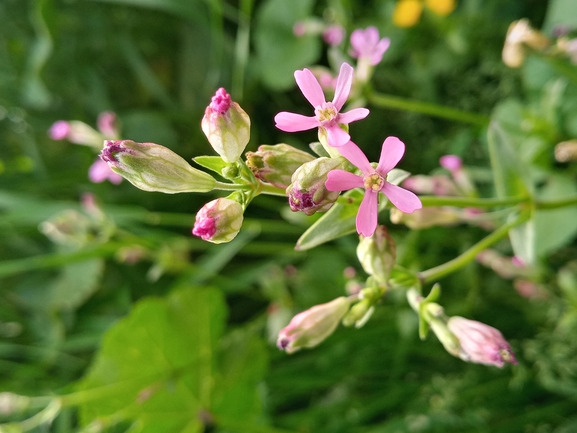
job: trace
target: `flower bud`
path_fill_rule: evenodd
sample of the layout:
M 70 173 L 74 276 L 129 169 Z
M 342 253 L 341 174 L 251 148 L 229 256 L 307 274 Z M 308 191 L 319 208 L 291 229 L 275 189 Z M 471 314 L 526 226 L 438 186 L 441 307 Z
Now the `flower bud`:
M 192 167 L 182 158 L 166 147 L 152 143 L 139 143 L 129 140 L 107 140 L 100 156 L 114 172 L 120 174 L 138 188 L 145 191 L 154 191 L 167 193 L 192 192 L 207 192 L 213 190 L 216 180 L 208 174 Z
M 218 198 L 204 205 L 197 214 L 192 234 L 212 243 L 217 243 L 229 242 L 236 237 L 242 225 L 243 219 L 243 210 L 241 205 L 236 201 L 226 198 Z
M 224 88 L 219 88 L 212 98 L 210 105 L 206 108 L 204 116 L 201 122 L 201 127 L 212 147 L 222 158 L 226 163 L 232 163 L 237 161 L 248 143 L 250 138 L 250 119 L 246 112 L 240 107 L 238 103 L 232 101 L 230 96 Z
M 523 64 L 526 53 L 526 46 L 539 51 L 547 48 L 550 44 L 550 40 L 540 32 L 532 28 L 527 19 L 522 19 L 512 23 L 509 27 L 502 53 L 503 62 L 508 66 L 512 68 L 518 68 Z
M 119 134 L 117 122 L 117 117 L 115 113 L 110 111 L 106 111 L 99 114 L 97 121 L 98 128 L 101 133 L 108 139 L 115 139 L 119 138 Z
M 561 142 L 555 146 L 554 153 L 556 161 L 563 163 L 577 161 L 577 139 L 572 139 L 572 140 Z
M 290 354 L 304 347 L 308 348 L 313 347 L 319 344 L 334 332 L 340 321 L 347 312 L 351 301 L 345 297 L 339 297 L 328 303 L 317 305 L 309 309 L 294 316 L 290 323 L 279 334 L 277 341 L 277 347 L 285 351 Z
M 317 212 L 327 211 L 334 203 L 338 198 L 340 191 L 329 191 L 325 186 L 328 174 L 331 170 L 338 169 L 344 169 L 348 162 L 342 157 L 334 158 L 321 157 L 300 166 L 294 173 L 292 177 L 292 182 L 288 187 L 286 191 L 288 197 L 291 210 L 295 212 L 302 211 L 309 216 Z
M 63 140 L 65 139 L 73 143 L 100 148 L 104 139 L 103 135 L 85 123 L 80 121 L 65 121 L 61 120 L 54 123 L 48 131 L 48 135 L 54 140 Z
M 509 344 L 498 330 L 492 327 L 477 321 L 470 320 L 459 316 L 452 316 L 447 323 L 448 328 L 458 339 L 460 343 L 460 351 L 458 356 L 465 361 L 497 366 L 501 368 L 506 363 L 518 364 Z
M 453 226 L 461 221 L 460 211 L 458 209 L 451 207 L 427 207 L 425 208 L 419 209 L 410 214 L 403 212 L 396 208 L 390 208 L 390 220 L 395 224 L 403 224 L 412 229 L 422 229 L 437 226 Z
M 395 264 L 396 258 L 396 247 L 393 239 L 388 232 L 385 226 L 378 226 L 374 234 L 367 237 L 361 235 L 359 243 L 356 250 L 358 259 L 366 273 L 374 277 L 380 283 L 386 283 L 389 278 L 391 271 Z
M 450 195 L 455 196 L 461 195 L 458 186 L 449 177 L 441 175 L 428 176 L 424 175 L 415 175 L 408 178 L 402 182 L 402 186 L 407 189 L 418 194 Z
M 291 178 L 295 171 L 303 164 L 315 159 L 312 155 L 286 144 L 279 144 L 275 145 L 260 145 L 257 152 L 247 152 L 246 156 L 247 160 L 247 165 L 258 179 L 269 183 L 280 188 L 287 188 L 291 182 Z
M 9 416 L 15 413 L 20 412 L 24 410 L 28 407 L 30 402 L 30 398 L 25 396 L 21 396 L 13 393 L 7 392 L 2 392 L 0 395 L 0 415 L 5 416 Z

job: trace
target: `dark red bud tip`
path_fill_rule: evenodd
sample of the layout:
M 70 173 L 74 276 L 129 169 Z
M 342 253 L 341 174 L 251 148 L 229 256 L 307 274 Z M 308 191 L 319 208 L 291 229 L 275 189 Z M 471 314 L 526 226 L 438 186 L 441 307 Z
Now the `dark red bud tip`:
M 100 157 L 102 160 L 108 163 L 117 163 L 116 155 L 120 153 L 131 153 L 130 149 L 126 148 L 121 140 L 106 140 L 105 145 L 101 152 Z
M 289 339 L 285 338 L 284 338 L 277 340 L 277 346 L 280 350 L 284 350 L 288 346 L 290 342 Z

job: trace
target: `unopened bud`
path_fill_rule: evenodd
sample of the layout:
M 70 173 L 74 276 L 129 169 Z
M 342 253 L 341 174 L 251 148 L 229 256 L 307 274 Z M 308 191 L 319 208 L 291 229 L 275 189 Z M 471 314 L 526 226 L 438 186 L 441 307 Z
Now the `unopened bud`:
M 23 396 L 8 392 L 2 392 L 0 395 L 0 415 L 5 416 L 9 416 L 15 413 L 25 410 L 28 406 L 30 401 L 30 397 Z
M 518 364 L 509 344 L 504 338 L 500 331 L 490 326 L 477 321 L 470 320 L 459 316 L 453 316 L 449 320 L 447 325 L 449 329 L 460 342 L 460 351 L 458 356 L 465 361 L 490 365 L 494 365 L 501 368 L 506 363 Z
M 369 320 L 372 315 L 374 311 L 374 307 L 372 302 L 368 299 L 364 299 L 352 306 L 346 314 L 342 320 L 343 326 L 351 326 L 354 324 L 356 328 L 360 328 Z
M 210 105 L 206 108 L 204 116 L 201 122 L 201 127 L 212 147 L 222 158 L 226 163 L 232 163 L 237 161 L 249 142 L 250 136 L 250 119 L 246 112 L 240 107 L 238 103 L 232 101 L 230 96 L 224 88 L 220 88 L 212 98 Z
M 63 140 L 65 139 L 73 143 L 83 145 L 91 146 L 100 149 L 100 148 L 105 137 L 97 131 L 85 123 L 80 121 L 65 121 L 61 120 L 54 123 L 48 131 L 48 135 L 54 140 Z
M 349 311 L 350 300 L 345 297 L 339 297 L 330 302 L 315 306 L 294 316 L 289 325 L 280 331 L 277 341 L 277 347 L 285 351 L 290 354 L 304 347 L 308 348 L 316 346 L 332 334 L 345 314 Z
M 453 180 L 446 176 L 440 175 L 431 176 L 421 175 L 416 175 L 408 178 L 401 183 L 403 187 L 418 194 L 430 194 L 447 196 L 446 195 L 456 196 L 460 194 L 459 189 Z
M 422 229 L 437 226 L 451 226 L 457 224 L 462 220 L 458 209 L 450 207 L 427 207 L 425 208 L 419 209 L 410 214 L 403 212 L 396 208 L 391 208 L 390 213 L 391 222 L 395 224 L 403 224 L 412 229 Z
M 197 214 L 192 234 L 212 243 L 218 243 L 229 242 L 236 237 L 240 230 L 243 220 L 243 210 L 241 205 L 236 201 L 226 198 L 218 198 L 204 205 Z
M 207 192 L 213 190 L 216 180 L 208 174 L 192 167 L 181 157 L 166 147 L 152 143 L 139 143 L 129 140 L 107 140 L 100 156 L 114 172 L 125 178 L 139 189 L 146 191 L 154 191 L 167 193 L 192 192 Z
M 297 169 L 303 164 L 315 159 L 312 155 L 286 144 L 279 144 L 275 145 L 261 145 L 256 152 L 247 152 L 246 156 L 247 160 L 247 165 L 258 179 L 262 180 L 280 188 L 286 188 L 290 185 L 292 176 Z
M 309 216 L 317 212 L 327 211 L 334 203 L 338 198 L 340 191 L 329 191 L 325 185 L 328 173 L 332 170 L 337 169 L 342 169 L 346 167 L 347 162 L 343 157 L 333 158 L 321 157 L 300 166 L 295 172 L 292 177 L 292 182 L 288 187 L 286 191 L 288 197 L 291 210 L 295 212 L 302 211 Z
M 559 162 L 565 163 L 566 162 L 577 161 L 577 139 L 561 142 L 556 145 L 554 151 L 555 159 Z
M 509 27 L 506 38 L 502 54 L 503 61 L 508 67 L 517 68 L 523 64 L 526 53 L 527 46 L 538 51 L 545 50 L 550 44 L 550 40 L 540 32 L 532 28 L 527 19 L 522 19 L 512 23 Z
M 505 279 L 511 279 L 519 277 L 530 277 L 535 273 L 533 269 L 527 265 L 517 257 L 508 257 L 501 254 L 495 250 L 487 249 L 480 252 L 476 257 L 477 262 L 491 269 L 501 277 Z
M 396 258 L 396 246 L 394 241 L 388 232 L 385 226 L 378 226 L 374 234 L 367 237 L 361 235 L 359 243 L 356 250 L 358 259 L 366 273 L 372 276 L 380 283 L 386 283 L 389 278 L 391 271 L 395 264 Z

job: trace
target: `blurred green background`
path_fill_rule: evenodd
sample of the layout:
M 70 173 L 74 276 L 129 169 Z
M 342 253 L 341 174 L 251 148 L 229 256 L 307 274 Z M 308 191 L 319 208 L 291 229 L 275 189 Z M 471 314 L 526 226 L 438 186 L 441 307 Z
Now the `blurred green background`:
M 93 126 L 100 111 L 116 111 L 124 138 L 165 145 L 185 158 L 214 153 L 200 130 L 200 119 L 215 90 L 223 85 L 252 118 L 250 151 L 262 144 L 285 142 L 304 149 L 316 133 L 285 134 L 274 127 L 273 116 L 280 111 L 307 113 L 310 108 L 293 82 L 293 70 L 318 64 L 328 65 L 327 47 L 318 35 L 293 36 L 293 23 L 311 17 L 341 23 L 348 32 L 374 24 L 392 45 L 375 71 L 372 87 L 378 92 L 441 105 L 505 121 L 522 157 L 538 170 L 537 184 L 545 197 L 575 193 L 576 166 L 557 163 L 552 156 L 555 143 L 577 137 L 577 67 L 563 62 L 563 68 L 531 55 L 520 70 L 504 66 L 501 53 L 509 23 L 523 17 L 550 35 L 555 24 L 577 25 L 574 0 L 458 0 L 456 11 L 443 18 L 426 10 L 414 28 L 397 28 L 391 20 L 396 1 L 315 0 L 0 0 L 0 391 L 39 397 L 29 409 L 14 414 L 0 400 L 0 417 L 5 422 L 25 419 L 47 406 L 52 395 L 65 395 L 53 423 L 29 429 L 35 432 L 320 432 L 324 433 L 467 432 L 569 433 L 577 431 L 577 255 L 575 211 L 542 216 L 539 234 L 539 296 L 522 297 L 508 280 L 475 263 L 441 281 L 445 311 L 491 324 L 503 332 L 516 354 L 520 365 L 501 369 L 465 363 L 447 354 L 434 336 L 420 342 L 417 319 L 401 294 L 390 293 L 361 330 L 341 328 L 319 347 L 289 356 L 277 349 L 269 334 L 288 322 L 290 315 L 342 295 L 347 281 L 342 271 L 351 266 L 363 275 L 355 254 L 357 236 L 348 236 L 306 252 L 294 251 L 294 244 L 311 221 L 291 212 L 282 198 L 258 197 L 247 212 L 241 234 L 229 245 L 210 245 L 190 235 L 196 210 L 218 195 L 165 195 L 140 191 L 129 184 L 91 183 L 86 174 L 96 155 L 89 148 L 48 138 L 47 131 L 56 120 L 79 120 Z M 401 167 L 417 175 L 437 171 L 439 156 L 450 153 L 461 156 L 485 195 L 493 193 L 485 127 L 369 105 L 371 116 L 350 126 L 356 142 L 376 161 L 383 138 L 395 134 L 408 145 Z M 448 261 L 486 235 L 482 228 L 462 226 L 411 231 L 388 223 L 398 246 L 400 264 L 420 271 Z M 86 215 L 79 202 L 84 194 L 93 193 L 106 215 Z M 72 237 L 56 244 L 40 230 L 47 219 Z M 512 252 L 505 241 L 497 246 L 505 255 Z

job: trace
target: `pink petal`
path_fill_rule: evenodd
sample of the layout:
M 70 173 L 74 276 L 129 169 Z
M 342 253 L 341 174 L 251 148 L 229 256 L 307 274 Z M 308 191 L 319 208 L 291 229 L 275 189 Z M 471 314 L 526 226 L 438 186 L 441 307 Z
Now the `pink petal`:
M 325 183 L 325 187 L 330 191 L 343 191 L 348 190 L 359 187 L 363 187 L 363 180 L 361 177 L 349 172 L 342 170 L 335 169 L 329 172 L 327 176 L 327 180 Z
M 358 30 L 353 31 L 350 37 L 350 42 L 352 47 L 351 54 L 353 57 L 358 58 L 361 53 L 361 51 L 365 44 L 364 41 L 364 30 L 360 29 L 356 29 Z
M 384 38 L 379 41 L 379 42 L 375 47 L 371 55 L 371 65 L 376 65 L 381 62 L 383 56 L 386 51 L 389 47 L 390 43 L 390 39 L 388 38 Z
M 295 71 L 294 75 L 298 86 L 307 100 L 315 107 L 319 106 L 326 102 L 324 94 L 320 85 L 315 77 L 311 71 L 305 68 L 306 69 Z
M 370 236 L 376 231 L 378 216 L 378 194 L 374 191 L 370 190 L 366 190 L 364 197 L 359 209 L 356 220 L 356 224 L 357 232 L 365 236 Z
M 358 146 L 354 142 L 350 141 L 342 146 L 338 148 L 339 151 L 343 157 L 344 157 L 363 172 L 366 175 L 374 171 L 368 160 L 366 156 Z
M 275 123 L 276 127 L 283 131 L 288 132 L 293 132 L 302 131 L 315 128 L 319 126 L 319 122 L 317 120 L 315 116 L 309 117 L 294 113 L 286 112 L 279 112 L 275 117 Z
M 379 40 L 379 33 L 378 29 L 374 26 L 370 26 L 365 29 L 364 35 L 365 41 L 365 45 L 372 48 L 372 47 L 376 46 Z
M 411 213 L 416 210 L 422 208 L 422 204 L 419 198 L 413 193 L 395 185 L 386 182 L 380 192 L 385 194 L 392 204 L 402 211 L 406 213 Z
M 338 123 L 347 124 L 351 123 L 358 120 L 361 120 L 367 117 L 370 112 L 367 108 L 357 108 L 349 111 L 345 113 L 340 113 L 337 119 Z
M 345 103 L 349 95 L 351 89 L 353 76 L 353 67 L 346 63 L 343 63 L 340 68 L 340 71 L 338 76 L 337 81 L 334 98 L 333 99 L 333 104 L 337 110 L 341 109 Z
M 382 146 L 381 154 L 377 168 L 377 172 L 384 176 L 398 164 L 404 154 L 405 150 L 405 146 L 403 142 L 396 137 L 391 136 L 386 138 Z
M 325 127 L 328 136 L 327 140 L 329 145 L 333 147 L 339 147 L 344 145 L 350 141 L 350 135 L 343 130 L 335 122 Z

